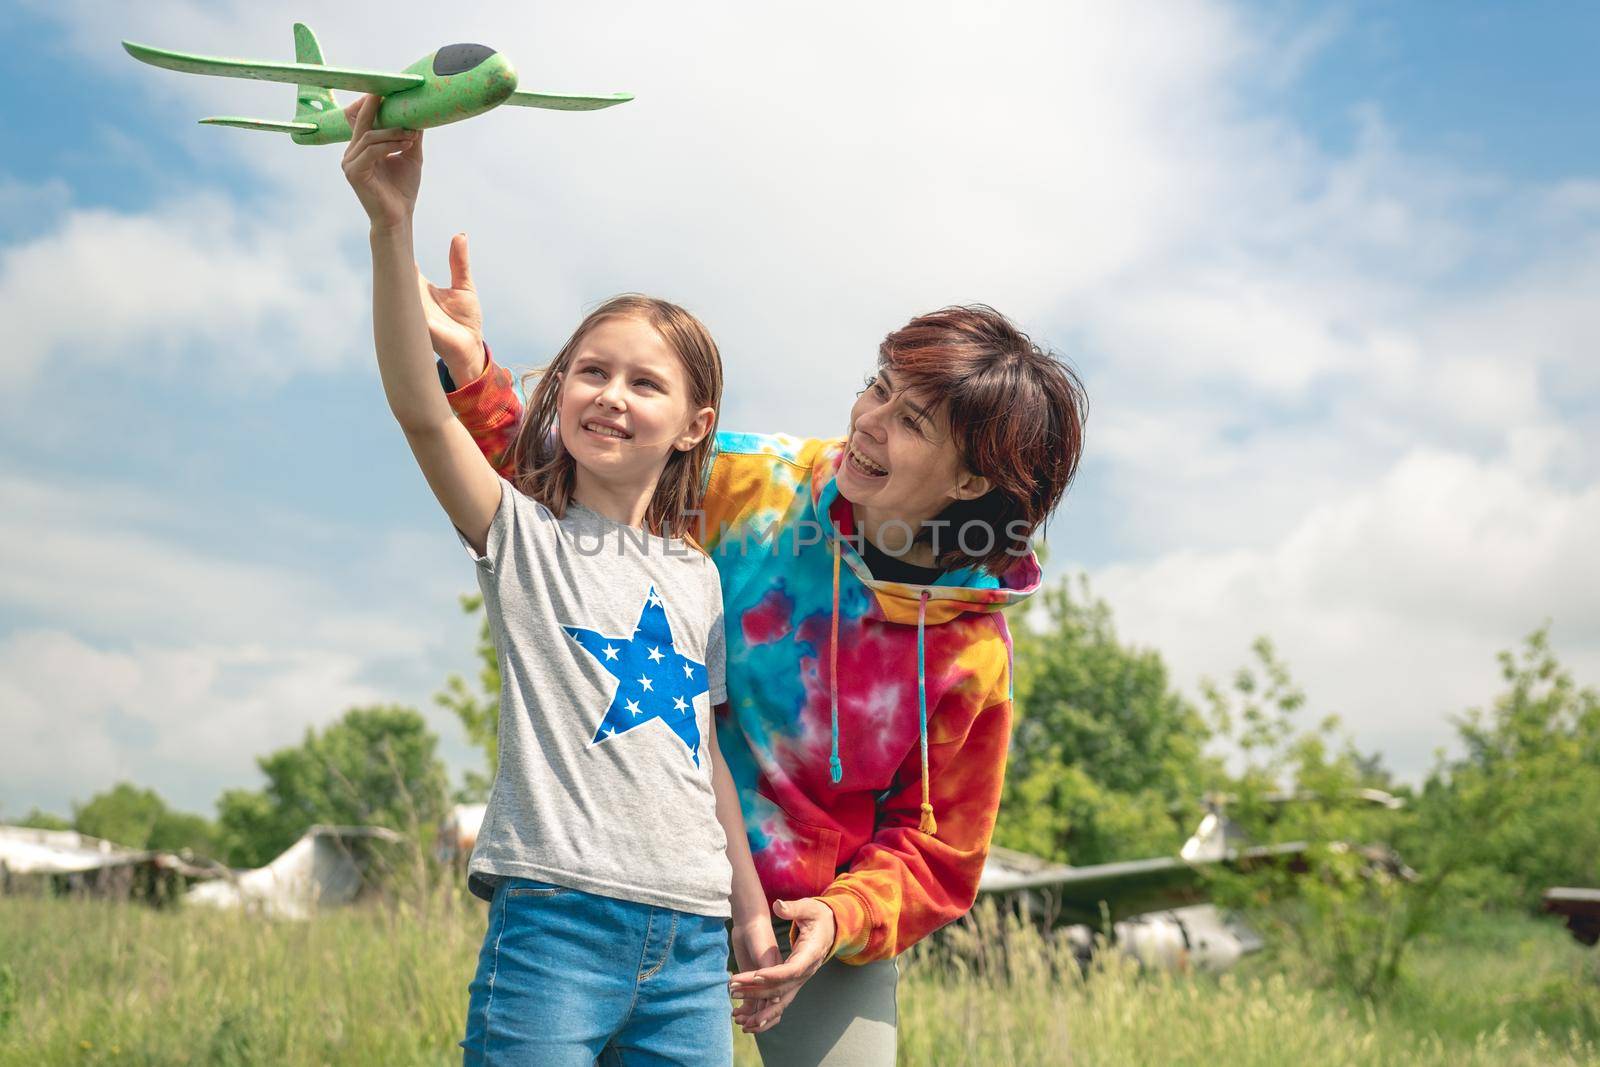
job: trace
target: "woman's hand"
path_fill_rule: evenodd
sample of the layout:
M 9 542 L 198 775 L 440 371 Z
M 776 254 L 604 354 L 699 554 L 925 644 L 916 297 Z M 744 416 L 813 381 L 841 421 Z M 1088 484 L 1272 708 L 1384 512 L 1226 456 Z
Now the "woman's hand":
M 734 923 L 730 936 L 735 961 L 741 973 L 774 966 L 781 962 L 781 953 L 776 941 L 770 918 L 763 913 L 747 921 Z M 773 1003 L 763 996 L 749 996 L 741 999 L 733 1014 L 734 1022 L 748 1033 L 757 1032 L 750 1020 L 760 1011 Z M 763 1028 L 769 1028 L 778 1021 L 774 1017 L 764 1023 Z
M 729 981 L 732 994 L 747 1002 L 758 999 L 765 1001 L 755 1012 L 747 1016 L 742 1026 L 749 1032 L 759 1032 L 774 1024 L 802 986 L 831 957 L 836 928 L 833 912 L 821 899 L 805 898 L 797 901 L 776 901 L 773 905 L 773 914 L 791 921 L 791 952 L 787 960 L 780 964 L 738 974 Z
M 481 305 L 471 279 L 466 233 L 458 233 L 453 238 L 449 249 L 450 288 L 441 288 L 433 285 L 418 267 L 417 276 L 422 303 L 433 349 L 443 360 L 458 389 L 474 381 L 483 373 L 485 358 Z
M 422 162 L 422 132 L 401 129 L 373 130 L 372 126 L 380 101 L 376 95 L 367 95 L 355 107 L 351 121 L 352 137 L 342 159 L 343 171 L 369 217 L 374 231 L 392 231 L 410 223 L 420 185 Z

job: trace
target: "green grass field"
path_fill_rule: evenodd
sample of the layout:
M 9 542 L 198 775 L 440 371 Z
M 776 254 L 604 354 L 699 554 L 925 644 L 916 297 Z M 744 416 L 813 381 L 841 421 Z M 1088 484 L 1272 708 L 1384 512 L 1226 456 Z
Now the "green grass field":
M 1479 916 L 1419 945 L 1402 989 L 1380 1006 L 1370 1007 L 1296 981 L 1292 967 L 1265 954 L 1222 978 L 1141 975 L 1115 958 L 1082 979 L 1037 935 L 986 923 L 981 953 L 952 955 L 915 951 L 905 960 L 901 993 L 901 1064 L 1146 1064 L 1315 1067 L 1346 1064 L 1551 1065 L 1600 1063 L 1600 953 L 1580 947 L 1555 923 Z M 483 926 L 482 907 L 456 901 L 425 906 L 357 907 L 301 924 L 263 922 L 245 916 L 70 900 L 0 897 L 0 1064 L 367 1064 L 388 1066 L 456 1063 L 467 988 Z M 753 1041 L 735 1035 L 739 1064 L 758 1064 Z

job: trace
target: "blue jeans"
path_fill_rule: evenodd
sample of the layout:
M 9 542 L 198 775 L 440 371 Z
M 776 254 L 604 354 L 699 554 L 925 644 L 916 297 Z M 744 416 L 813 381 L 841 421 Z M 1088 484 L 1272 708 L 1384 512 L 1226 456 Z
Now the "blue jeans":
M 662 1065 L 732 1064 L 732 1006 L 727 986 L 729 945 L 725 919 L 604 897 L 550 883 L 503 877 L 496 886 L 476 974 L 471 983 L 463 1061 L 465 1065 L 537 1065 L 541 1067 L 636 1067 Z

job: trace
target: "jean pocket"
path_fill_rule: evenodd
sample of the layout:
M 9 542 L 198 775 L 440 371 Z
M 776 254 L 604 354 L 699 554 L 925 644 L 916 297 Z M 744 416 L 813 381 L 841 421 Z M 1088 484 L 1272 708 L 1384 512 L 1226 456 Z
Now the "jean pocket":
M 508 878 L 506 889 L 506 898 L 511 899 L 547 898 L 573 892 L 570 888 L 551 883 L 519 878 Z

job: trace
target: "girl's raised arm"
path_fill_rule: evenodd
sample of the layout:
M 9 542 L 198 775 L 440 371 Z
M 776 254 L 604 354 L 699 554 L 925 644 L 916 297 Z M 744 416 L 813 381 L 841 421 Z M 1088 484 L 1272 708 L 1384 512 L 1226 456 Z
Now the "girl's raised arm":
M 350 142 L 343 159 L 343 171 L 370 219 L 373 264 L 374 338 L 381 378 L 388 402 L 425 477 L 448 516 L 478 553 L 484 553 L 488 529 L 501 500 L 499 478 L 453 413 L 439 386 L 417 281 L 412 232 L 412 216 L 421 179 L 422 131 L 371 129 L 379 98 L 370 95 L 355 109 Z

